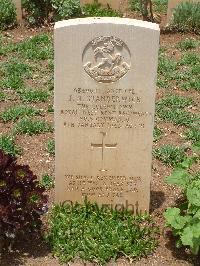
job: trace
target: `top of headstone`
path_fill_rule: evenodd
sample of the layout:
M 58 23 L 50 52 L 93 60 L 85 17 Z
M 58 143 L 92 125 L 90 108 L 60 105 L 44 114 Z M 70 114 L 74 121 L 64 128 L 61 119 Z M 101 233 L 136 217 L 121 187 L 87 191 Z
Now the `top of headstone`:
M 110 24 L 108 23 L 119 25 L 125 24 L 126 25 L 130 25 L 143 28 L 148 28 L 154 30 L 159 30 L 159 26 L 158 24 L 140 20 L 131 19 L 127 18 L 107 17 L 92 17 L 88 18 L 81 18 L 65 20 L 56 22 L 55 25 L 55 29 L 56 29 L 68 26 L 82 25 L 97 24 L 95 23 L 102 24 Z

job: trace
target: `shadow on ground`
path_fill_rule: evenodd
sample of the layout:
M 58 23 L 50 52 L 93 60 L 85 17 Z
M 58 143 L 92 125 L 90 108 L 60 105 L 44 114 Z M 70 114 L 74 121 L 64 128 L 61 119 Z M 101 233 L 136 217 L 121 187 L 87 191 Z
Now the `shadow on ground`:
M 19 266 L 24 265 L 26 261 L 29 257 L 36 258 L 40 257 L 44 257 L 48 255 L 50 251 L 48 246 L 47 244 L 42 237 L 32 235 L 31 234 L 29 238 L 27 237 L 23 239 L 18 239 L 12 248 L 12 251 L 8 251 L 4 252 L 0 258 L 0 265 L 3 266 Z
M 166 239 L 168 240 L 165 246 L 166 248 L 170 250 L 173 257 L 179 260 L 185 261 L 189 263 L 194 266 L 200 266 L 200 253 L 196 256 L 192 254 L 191 253 L 188 248 L 187 250 L 185 247 L 179 248 L 176 247 L 176 238 L 172 235 L 171 231 L 167 231 L 165 235 Z
M 161 191 L 151 191 L 150 200 L 151 198 L 150 203 L 150 214 L 156 210 L 156 209 L 160 208 L 165 200 L 165 194 Z

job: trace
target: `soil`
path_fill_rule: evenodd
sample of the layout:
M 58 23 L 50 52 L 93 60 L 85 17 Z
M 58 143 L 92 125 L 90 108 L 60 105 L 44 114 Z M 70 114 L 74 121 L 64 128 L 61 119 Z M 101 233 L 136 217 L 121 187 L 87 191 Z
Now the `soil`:
M 175 241 L 170 231 L 164 228 L 164 223 L 163 213 L 168 206 L 173 206 L 180 196 L 180 191 L 175 187 L 167 185 L 164 181 L 165 177 L 171 173 L 172 168 L 166 166 L 158 160 L 153 159 L 153 166 L 151 190 L 151 208 L 150 212 L 160 229 L 159 245 L 154 253 L 138 261 L 129 262 L 126 258 L 120 258 L 115 262 L 111 262 L 107 265 L 136 265 L 140 266 L 147 265 L 154 265 L 158 266 L 163 265 L 167 266 L 170 265 L 176 266 L 187 265 L 200 265 L 200 256 L 196 257 L 190 254 L 190 252 L 184 249 L 177 249 L 175 246 Z M 27 236 L 24 240 L 19 239 L 14 246 L 12 251 L 3 254 L 0 263 L 1 266 L 16 266 L 20 265 L 33 266 L 55 266 L 60 265 L 57 259 L 53 257 L 46 243 L 40 238 L 33 236 Z M 46 144 L 49 138 L 53 138 L 53 133 L 48 133 L 35 136 L 17 136 L 16 143 L 23 148 L 23 155 L 19 157 L 18 162 L 24 164 L 28 164 L 36 175 L 41 178 L 42 174 L 47 173 L 54 176 L 54 157 L 49 155 L 46 149 Z M 164 137 L 154 144 L 154 148 L 163 144 L 171 143 L 178 146 L 182 145 L 184 141 L 181 135 L 184 129 L 183 127 L 176 127 L 169 123 L 159 123 L 159 127 L 164 130 Z M 195 36 L 191 34 L 171 33 L 166 34 L 161 34 L 160 43 L 169 48 L 168 51 L 172 56 L 178 56 L 178 51 L 175 47 L 175 44 L 187 37 Z M 10 35 L 16 42 L 39 33 L 53 31 L 52 27 L 48 27 L 36 29 L 28 29 L 24 27 L 20 27 L 16 29 L 10 30 L 2 34 Z M 176 87 L 172 92 L 183 96 L 193 98 L 197 104 L 200 102 L 199 95 L 196 91 L 183 91 Z M 5 133 L 9 131 L 13 124 L 6 124 L 0 123 L 0 131 Z M 159 89 L 157 95 L 158 100 L 168 93 L 165 90 Z M 53 205 L 54 191 L 49 191 L 49 206 Z M 91 263 L 83 263 L 78 260 L 67 265 L 95 265 Z M 44 115 L 46 120 L 53 122 L 53 115 L 46 112 Z M 0 106 L 1 110 L 11 105 L 7 102 Z M 44 107 L 47 111 L 48 102 Z M 44 218 L 44 227 L 45 223 L 46 218 Z M 36 104 L 36 108 L 40 105 Z

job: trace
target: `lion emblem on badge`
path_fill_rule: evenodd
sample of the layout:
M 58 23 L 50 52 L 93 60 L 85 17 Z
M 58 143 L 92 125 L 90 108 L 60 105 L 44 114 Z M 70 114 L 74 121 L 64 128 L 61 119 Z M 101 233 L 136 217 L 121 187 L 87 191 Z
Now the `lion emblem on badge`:
M 130 53 L 128 48 L 124 42 L 118 38 L 113 36 L 107 37 L 102 36 L 96 38 L 87 45 L 83 53 L 83 65 L 84 69 L 89 76 L 98 82 L 108 83 L 117 81 L 125 75 L 130 69 Z

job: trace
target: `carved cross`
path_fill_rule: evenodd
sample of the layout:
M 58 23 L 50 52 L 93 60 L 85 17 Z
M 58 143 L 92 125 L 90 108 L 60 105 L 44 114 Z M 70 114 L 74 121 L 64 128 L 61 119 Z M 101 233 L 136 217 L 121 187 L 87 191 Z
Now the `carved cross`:
M 107 134 L 106 132 L 100 132 L 102 135 L 102 143 L 98 144 L 91 143 L 91 147 L 94 148 L 101 148 L 101 152 L 102 156 L 100 157 L 102 157 L 101 164 L 102 165 L 100 171 L 103 172 L 107 171 L 104 166 L 104 162 L 105 158 L 103 157 L 105 157 L 104 152 L 105 154 L 105 149 L 113 149 L 117 148 L 117 143 L 111 144 L 105 144 L 105 138 Z

